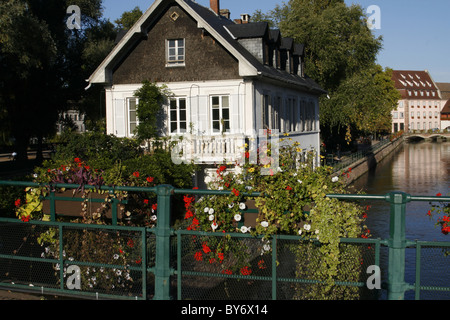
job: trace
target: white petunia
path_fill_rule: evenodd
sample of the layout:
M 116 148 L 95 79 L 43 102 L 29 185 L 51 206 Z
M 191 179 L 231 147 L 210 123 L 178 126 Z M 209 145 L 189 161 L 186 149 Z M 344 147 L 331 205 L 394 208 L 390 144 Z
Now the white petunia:
M 234 217 L 235 222 L 236 221 L 240 221 L 241 219 L 241 215 L 240 214 L 236 214 Z
M 332 182 L 337 182 L 339 178 L 336 176 L 332 178 Z
M 207 207 L 205 207 L 204 210 L 205 213 L 208 213 L 209 212 L 209 208 Z
M 270 224 L 266 221 L 262 221 L 261 224 L 262 227 L 267 228 L 269 225 Z
M 246 207 L 245 203 L 240 203 L 239 205 L 239 209 L 242 210 L 246 209 Z
M 311 225 L 307 224 L 305 224 L 304 227 L 305 230 L 308 231 L 311 229 Z
M 152 221 L 156 221 L 157 220 L 157 216 L 156 215 L 152 215 L 151 218 Z
M 214 230 L 218 228 L 218 224 L 214 222 L 211 224 L 211 228 Z
M 208 212 L 209 212 L 210 216 L 212 214 L 214 214 L 214 212 L 215 212 L 213 208 L 210 208 Z
M 298 231 L 298 235 L 301 235 L 302 234 L 302 230 L 301 229 Z
M 265 244 L 263 247 L 264 251 L 270 251 L 271 250 L 271 246 L 269 244 Z
M 248 232 L 248 231 L 251 229 L 245 226 L 242 226 L 240 229 L 241 232 L 244 233 Z
M 209 221 L 213 221 L 214 219 L 214 215 L 210 214 L 212 215 L 209 215 Z
M 234 203 L 230 203 L 232 204 L 228 204 L 228 206 L 230 209 L 234 207 Z

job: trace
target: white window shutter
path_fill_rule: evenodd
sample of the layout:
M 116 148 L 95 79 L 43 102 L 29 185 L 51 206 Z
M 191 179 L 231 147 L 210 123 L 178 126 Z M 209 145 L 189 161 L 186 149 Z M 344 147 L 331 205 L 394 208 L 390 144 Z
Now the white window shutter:
M 115 99 L 114 106 L 114 135 L 118 136 L 119 137 L 125 137 L 126 135 L 126 113 L 125 100 L 123 99 Z

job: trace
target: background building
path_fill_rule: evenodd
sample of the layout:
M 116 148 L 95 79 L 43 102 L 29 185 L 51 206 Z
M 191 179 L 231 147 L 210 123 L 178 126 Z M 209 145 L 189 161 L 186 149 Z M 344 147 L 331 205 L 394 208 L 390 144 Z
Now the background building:
M 443 107 L 441 111 L 441 129 L 450 129 L 450 83 L 437 83 L 441 93 Z
M 426 130 L 441 129 L 441 112 L 444 106 L 439 88 L 430 75 L 428 71 L 393 70 L 393 80 L 397 89 L 401 95 L 397 109 L 392 112 L 393 119 L 392 128 L 392 132 L 405 131 Z

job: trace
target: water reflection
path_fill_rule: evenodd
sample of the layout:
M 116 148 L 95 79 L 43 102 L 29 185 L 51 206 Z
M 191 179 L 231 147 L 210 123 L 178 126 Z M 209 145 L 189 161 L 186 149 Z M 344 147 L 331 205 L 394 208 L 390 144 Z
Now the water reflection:
M 369 194 L 385 194 L 392 191 L 402 191 L 412 195 L 433 196 L 439 193 L 448 194 L 450 183 L 450 142 L 433 143 L 428 141 L 420 143 L 406 143 L 395 151 L 370 172 L 364 175 L 354 183 L 355 187 L 364 191 Z M 409 239 L 450 241 L 449 237 L 443 236 L 426 215 L 430 207 L 429 203 L 417 202 L 407 204 L 407 215 L 406 219 L 407 229 L 407 235 Z M 389 205 L 379 202 L 371 202 L 372 208 L 369 213 L 367 224 L 375 236 L 383 238 L 389 236 Z
M 401 191 L 418 196 L 434 196 L 438 193 L 448 195 L 450 187 L 450 142 L 422 142 L 420 143 L 406 143 L 394 152 L 374 169 L 360 178 L 354 183 L 354 187 L 369 194 L 385 194 L 392 191 Z M 435 220 L 431 220 L 426 214 L 430 208 L 430 204 L 426 202 L 412 202 L 407 205 L 406 220 L 406 236 L 408 240 L 441 241 L 450 241 L 450 235 L 446 236 L 441 233 L 439 228 L 435 227 Z M 366 224 L 371 231 L 374 238 L 388 239 L 389 235 L 389 205 L 379 201 L 364 203 L 371 205 Z M 431 264 L 423 266 L 421 284 L 430 284 L 435 282 L 437 278 L 442 280 L 442 272 L 436 273 L 439 268 L 447 270 L 450 263 L 450 257 L 443 257 L 442 251 L 435 256 L 426 258 Z M 407 249 L 406 256 L 406 281 L 411 284 L 415 282 L 415 263 L 416 253 L 415 249 Z M 387 250 L 383 250 L 381 254 L 381 266 L 384 278 L 387 268 Z M 450 293 L 438 293 L 433 299 L 450 299 Z M 405 299 L 414 299 L 414 292 L 409 292 L 405 295 Z M 450 276 L 448 275 L 444 285 L 450 286 Z M 426 298 L 424 292 L 421 297 Z

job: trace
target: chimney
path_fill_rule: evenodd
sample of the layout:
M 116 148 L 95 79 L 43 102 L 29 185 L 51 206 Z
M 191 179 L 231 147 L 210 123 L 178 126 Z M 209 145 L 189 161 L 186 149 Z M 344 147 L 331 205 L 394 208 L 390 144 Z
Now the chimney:
M 248 14 L 241 14 L 241 19 L 242 23 L 250 23 L 250 15 Z
M 220 15 L 226 18 L 226 19 L 230 19 L 231 14 L 230 11 L 231 10 L 225 9 L 220 9 Z
M 220 15 L 220 0 L 210 0 L 210 8 L 218 15 Z

